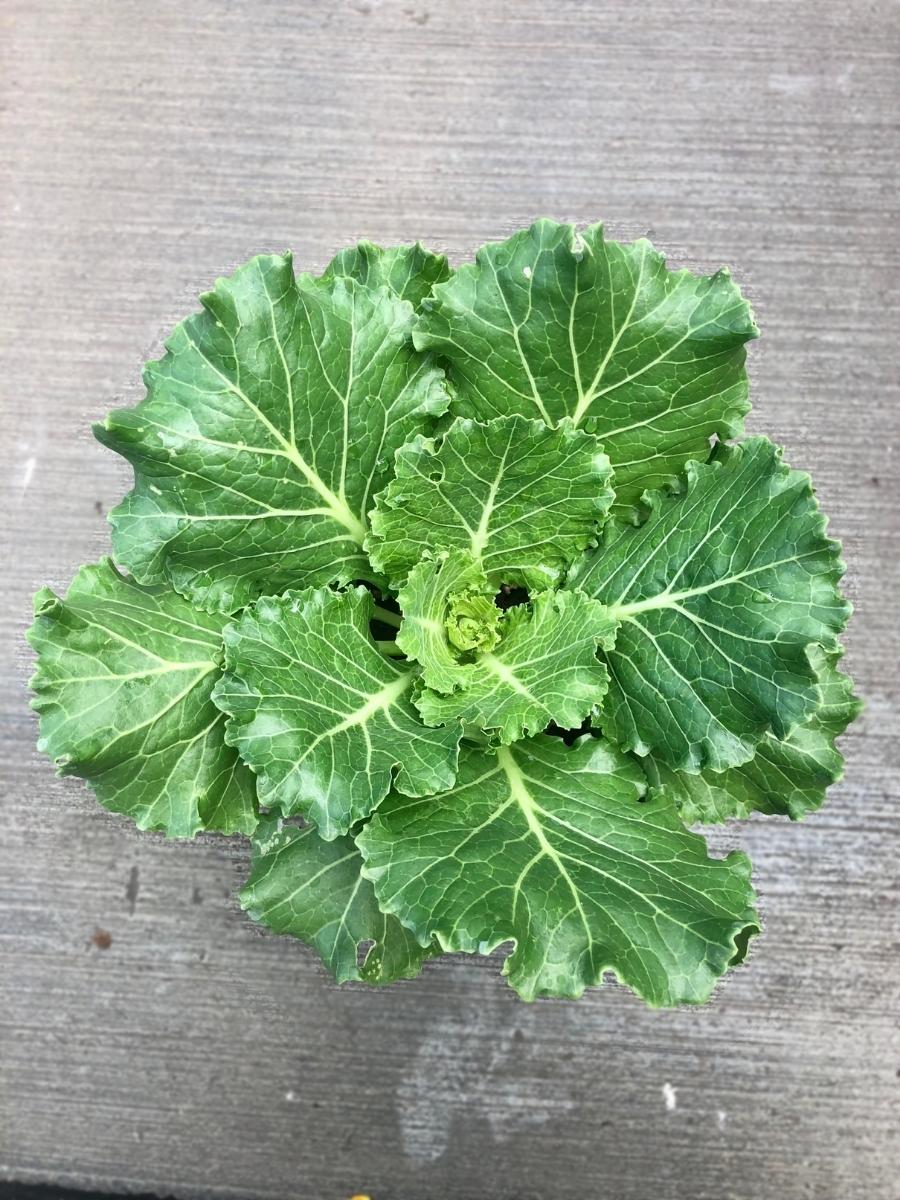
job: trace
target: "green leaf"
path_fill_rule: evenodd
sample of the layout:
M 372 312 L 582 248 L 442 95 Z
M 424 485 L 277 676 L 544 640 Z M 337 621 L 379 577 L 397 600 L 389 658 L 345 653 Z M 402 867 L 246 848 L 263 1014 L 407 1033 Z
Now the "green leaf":
M 810 646 L 809 652 L 823 697 L 820 707 L 802 724 L 795 727 L 782 741 L 767 733 L 757 747 L 755 755 L 744 764 L 718 773 L 707 770 L 697 775 L 674 771 L 651 756 L 642 762 L 654 792 L 662 793 L 674 801 L 685 823 L 722 823 L 732 818 L 746 818 L 752 812 L 785 815 L 796 821 L 823 804 L 827 788 L 841 778 L 844 759 L 833 743 L 859 712 L 861 704 L 853 694 L 851 679 L 836 668 L 839 653 L 826 654 L 819 646 Z
M 808 476 L 781 465 L 779 450 L 765 439 L 754 439 L 720 452 L 720 460 L 707 465 L 689 463 L 683 495 L 657 495 L 651 514 L 642 527 L 609 528 L 597 552 L 589 553 L 572 575 L 572 583 L 609 606 L 610 615 L 621 623 L 614 648 L 604 654 L 612 678 L 600 721 L 605 734 L 627 750 L 654 755 L 671 767 L 695 773 L 707 766 L 717 771 L 748 761 L 766 731 L 781 739 L 810 716 L 820 700 L 815 674 L 805 649 L 814 642 L 832 650 L 850 611 L 836 587 L 843 570 L 836 543 L 827 539 Z
M 542 994 L 575 998 L 611 971 L 653 1006 L 705 1001 L 729 964 L 740 956 L 757 925 L 748 859 L 736 851 L 723 860 L 709 858 L 703 839 L 684 828 L 671 801 L 658 797 L 642 803 L 643 777 L 639 767 L 609 744 L 587 735 L 569 749 L 560 739 L 543 736 L 491 754 L 466 748 L 461 754 L 457 785 L 437 802 L 389 797 L 357 839 L 382 909 L 397 915 L 427 946 L 435 937 L 444 950 L 488 953 L 507 940 L 516 944 L 504 967 L 512 986 L 527 1000 Z
M 536 589 L 550 587 L 593 539 L 612 501 L 610 466 L 598 439 L 565 424 L 555 431 L 536 421 L 515 416 L 482 423 L 458 418 L 440 439 L 418 437 L 398 451 L 395 461 L 396 476 L 376 500 L 371 534 L 366 543 L 373 565 L 399 585 L 423 555 L 453 548 L 466 549 L 481 563 L 492 584 L 510 583 Z
M 419 349 L 434 349 L 447 363 L 457 395 L 453 411 L 482 419 L 517 413 L 554 424 L 567 415 L 599 436 L 615 470 L 618 504 L 633 505 L 645 488 L 657 488 L 671 480 L 690 458 L 707 458 L 711 434 L 725 439 L 739 434 L 749 405 L 743 344 L 758 333 L 749 307 L 725 269 L 709 277 L 667 270 L 664 258 L 644 238 L 628 246 L 604 240 L 601 224 L 576 234 L 573 226 L 543 220 L 503 242 L 482 247 L 474 263 L 460 267 L 448 282 L 437 284 L 417 323 L 413 339 Z
M 529 604 L 513 607 L 502 615 L 499 642 L 495 650 L 478 653 L 472 663 L 461 665 L 455 692 L 446 696 L 425 688 L 418 696 L 415 703 L 427 725 L 438 725 L 457 720 L 495 735 L 504 745 L 545 729 L 552 722 L 563 728 L 578 728 L 596 709 L 608 689 L 608 673 L 596 654 L 599 645 L 612 646 L 616 627 L 601 604 L 577 592 L 545 593 L 535 596 Z
M 311 827 L 284 826 L 276 815 L 263 815 L 253 841 L 252 872 L 240 895 L 241 904 L 251 917 L 278 933 L 291 935 L 314 947 L 339 984 L 354 979 L 377 985 L 419 975 L 423 961 L 434 952 L 423 948 L 395 917 L 380 912 L 371 883 L 361 876 L 362 859 L 351 837 L 342 837 L 326 843 Z M 359 953 L 365 943 L 371 943 L 360 966 Z
M 167 342 L 167 355 L 145 369 L 148 397 L 135 408 L 113 412 L 95 431 L 98 439 L 130 460 L 135 469 L 135 488 L 111 515 L 115 555 L 142 582 L 158 583 L 166 577 L 204 608 L 233 611 L 260 595 L 294 587 L 372 577 L 362 546 L 373 496 L 389 480 L 393 452 L 448 405 L 442 372 L 411 347 L 412 307 L 383 288 L 374 291 L 350 278 L 335 278 L 323 283 L 294 277 L 290 255 L 256 257 L 200 299 L 205 310 L 178 325 Z
M 355 279 L 369 290 L 384 286 L 399 299 L 409 301 L 416 309 L 430 293 L 432 286 L 449 278 L 452 273 L 445 256 L 433 254 L 419 243 L 384 248 L 362 240 L 356 245 L 340 251 L 326 268 L 322 278 L 327 281 L 339 277 Z
M 451 550 L 438 555 L 435 560 L 424 559 L 413 568 L 397 598 L 403 617 L 396 639 L 397 645 L 409 658 L 421 664 L 423 684 L 438 691 L 449 692 L 462 685 L 467 677 L 466 655 L 470 661 L 473 652 L 494 650 L 500 636 L 501 611 L 493 604 L 493 592 L 479 563 L 465 550 Z
M 31 685 L 35 693 L 33 706 L 40 714 L 40 748 L 54 759 L 61 775 L 75 775 L 87 780 L 106 809 L 132 817 L 140 829 L 164 830 L 169 837 L 191 837 L 202 828 L 228 833 L 252 831 L 256 823 L 254 778 L 224 740 L 224 717 L 210 698 L 221 669 L 223 617 L 198 612 L 172 589 L 141 586 L 120 574 L 107 559 L 79 570 L 63 600 L 44 587 L 35 598 L 35 620 L 26 637 L 39 656 Z
M 418 672 L 381 655 L 368 632 L 374 608 L 370 593 L 362 586 L 340 594 L 323 587 L 260 600 L 225 630 L 227 672 L 214 691 L 215 703 L 230 716 L 226 737 L 256 774 L 260 803 L 289 815 L 300 813 L 314 821 L 322 837 L 330 840 L 347 833 L 352 825 L 370 815 L 392 784 L 404 795 L 430 795 L 453 785 L 460 728 L 425 729 L 410 697 Z

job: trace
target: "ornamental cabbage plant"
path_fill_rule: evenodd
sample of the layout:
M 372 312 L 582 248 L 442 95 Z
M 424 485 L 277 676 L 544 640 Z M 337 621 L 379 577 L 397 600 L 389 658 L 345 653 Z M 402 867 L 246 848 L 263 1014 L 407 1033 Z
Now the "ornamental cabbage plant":
M 313 945 L 337 980 L 381 983 L 417 975 L 426 959 L 444 952 L 488 953 L 505 943 L 504 974 L 521 997 L 576 997 L 610 972 L 654 1007 L 704 1001 L 760 928 L 746 855 L 711 856 L 694 826 L 764 813 L 799 818 L 818 807 L 843 766 L 834 741 L 858 712 L 837 639 L 850 612 L 838 589 L 843 567 L 806 475 L 789 468 L 766 437 L 741 438 L 749 406 L 744 344 L 758 335 L 749 307 L 725 269 L 707 277 L 670 269 L 648 241 L 608 242 L 599 224 L 582 231 L 543 219 L 456 269 L 419 245 L 382 249 L 365 242 L 338 254 L 320 277 L 295 273 L 290 255 L 257 257 L 214 286 L 145 371 L 147 398 L 99 423 L 95 436 L 134 467 L 134 488 L 111 513 L 113 557 L 80 569 L 64 598 L 41 589 L 28 639 L 38 655 L 33 684 L 42 746 L 62 773 L 87 779 L 103 806 L 174 838 L 209 830 L 252 838 L 252 869 L 240 902 L 252 918 Z

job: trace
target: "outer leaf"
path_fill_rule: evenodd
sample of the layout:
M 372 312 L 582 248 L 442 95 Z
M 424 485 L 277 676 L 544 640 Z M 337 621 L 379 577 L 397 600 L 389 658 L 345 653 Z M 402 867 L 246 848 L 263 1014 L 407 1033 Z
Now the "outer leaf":
M 396 638 L 397 645 L 409 658 L 421 664 L 423 684 L 438 691 L 449 692 L 463 685 L 470 674 L 464 661 L 466 651 L 493 650 L 500 637 L 501 612 L 493 603 L 493 592 L 481 567 L 469 552 L 452 550 L 439 555 L 435 560 L 424 560 L 413 568 L 398 598 L 404 616 Z
M 546 593 L 536 596 L 530 604 L 512 608 L 503 615 L 500 641 L 495 650 L 480 653 L 472 664 L 462 667 L 460 690 L 448 696 L 426 689 L 415 700 L 425 723 L 435 725 L 458 720 L 495 735 L 504 745 L 535 733 L 554 723 L 563 728 L 576 728 L 596 710 L 608 687 L 608 673 L 596 655 L 598 645 L 612 646 L 616 628 L 602 605 L 577 592 Z
M 340 251 L 324 271 L 322 279 L 329 280 L 340 277 L 354 279 L 370 290 L 384 286 L 399 299 L 408 301 L 417 309 L 434 284 L 449 278 L 452 273 L 445 256 L 434 254 L 423 247 L 421 243 L 384 248 L 366 241 Z
M 611 470 L 599 440 L 566 424 L 553 431 L 538 421 L 513 416 L 483 423 L 458 418 L 439 440 L 419 436 L 396 453 L 396 476 L 377 500 L 367 547 L 374 566 L 400 584 L 423 554 L 453 548 L 467 549 L 483 566 L 491 582 L 545 588 L 557 582 L 564 570 L 593 539 L 612 501 Z
M 388 791 L 395 771 L 394 785 L 403 795 L 430 795 L 453 785 L 460 728 L 425 729 L 410 699 L 417 671 L 383 657 L 368 634 L 374 605 L 369 591 L 361 587 L 337 594 L 325 588 L 260 600 L 225 631 L 227 673 L 215 690 L 215 703 L 230 716 L 226 737 L 257 775 L 260 803 L 289 815 L 299 812 L 313 820 L 328 841 L 348 832 L 353 824 L 369 815 Z
M 779 739 L 810 716 L 820 700 L 815 675 L 805 649 L 813 642 L 832 650 L 850 611 L 836 588 L 843 569 L 836 543 L 827 539 L 808 476 L 780 464 L 780 453 L 767 439 L 754 439 L 723 452 L 721 461 L 708 465 L 689 463 L 684 495 L 659 498 L 644 526 L 609 530 L 602 543 L 573 573 L 573 583 L 609 606 L 610 615 L 622 622 L 614 648 L 605 655 L 612 679 L 601 722 L 605 733 L 625 749 L 655 756 L 673 768 L 696 772 L 706 766 L 718 771 L 747 761 L 768 729 Z
M 742 953 L 757 924 L 747 858 L 736 851 L 723 861 L 709 858 L 702 838 L 685 830 L 671 802 L 660 797 L 640 804 L 644 785 L 639 767 L 606 743 L 587 736 L 568 749 L 559 738 L 540 737 L 489 756 L 475 749 L 462 752 L 457 786 L 437 803 L 390 797 L 357 839 L 382 908 L 399 916 L 427 945 L 435 936 L 444 949 L 488 953 L 508 939 L 516 945 L 504 968 L 512 985 L 526 1000 L 541 994 L 576 997 L 611 970 L 653 1006 L 704 1001 L 727 966 Z
M 685 823 L 718 823 L 733 818 L 745 818 L 753 811 L 769 814 L 785 814 L 796 821 L 822 805 L 827 788 L 843 774 L 843 758 L 833 743 L 860 711 L 860 701 L 853 695 L 851 679 L 835 668 L 839 654 L 826 654 L 819 646 L 811 646 L 808 653 L 816 670 L 823 701 L 806 722 L 795 727 L 782 741 L 767 733 L 758 745 L 755 756 L 742 765 L 717 773 L 706 770 L 699 775 L 674 771 L 649 756 L 643 766 L 654 792 L 661 792 L 674 801 Z
M 362 859 L 351 837 L 342 837 L 326 843 L 311 827 L 283 826 L 280 819 L 271 814 L 262 817 L 253 842 L 252 871 L 239 899 L 250 916 L 282 934 L 291 934 L 315 948 L 339 984 L 354 979 L 377 985 L 416 976 L 432 951 L 423 949 L 395 917 L 380 912 L 371 883 L 361 876 Z M 361 967 L 357 962 L 362 944 L 371 943 Z
M 203 828 L 227 833 L 252 831 L 256 823 L 254 778 L 224 741 L 224 717 L 210 700 L 222 653 L 222 617 L 198 612 L 171 589 L 144 587 L 122 576 L 108 559 L 79 570 L 63 601 L 45 587 L 35 597 L 35 622 L 26 636 L 38 655 L 37 670 L 32 679 L 33 705 L 41 714 L 39 747 L 54 759 L 61 775 L 78 775 L 90 783 L 104 807 L 132 817 L 140 829 L 163 829 L 170 837 L 190 837 Z
M 115 555 L 143 582 L 160 582 L 167 574 L 178 589 L 209 609 L 232 611 L 258 596 L 293 585 L 320 584 L 372 576 L 362 549 L 371 497 L 388 481 L 394 450 L 448 405 L 442 373 L 410 345 L 413 308 L 382 289 L 373 291 L 351 279 L 337 278 L 325 283 L 294 277 L 290 257 L 258 256 L 202 298 L 205 311 L 182 322 L 169 338 L 165 358 L 146 367 L 147 398 L 134 409 L 115 411 L 95 430 L 97 437 L 135 465 L 135 489 L 111 515 Z
M 515 412 L 553 424 L 568 414 L 576 425 L 585 422 L 601 439 L 615 469 L 618 503 L 633 504 L 645 489 L 658 487 L 672 479 L 690 458 L 706 458 L 711 434 L 724 439 L 737 435 L 749 406 L 743 344 L 758 334 L 749 308 L 725 270 L 704 277 L 666 270 L 665 259 L 643 238 L 630 246 L 604 241 L 601 224 L 576 235 L 573 226 L 542 220 L 504 242 L 482 247 L 474 264 L 461 267 L 449 282 L 437 285 L 416 326 L 415 343 L 421 349 L 432 348 L 448 361 L 457 394 L 456 411 L 484 419 Z

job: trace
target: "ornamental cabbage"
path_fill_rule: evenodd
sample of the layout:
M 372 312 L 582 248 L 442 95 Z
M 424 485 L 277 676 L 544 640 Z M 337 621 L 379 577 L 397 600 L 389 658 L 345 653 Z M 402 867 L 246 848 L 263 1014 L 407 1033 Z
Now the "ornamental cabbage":
M 146 399 L 100 422 L 95 436 L 133 465 L 135 487 L 111 513 L 112 557 L 80 569 L 64 598 L 41 589 L 28 638 L 38 657 L 33 683 L 42 747 L 62 773 L 86 778 L 105 807 L 174 838 L 209 830 L 252 838 L 252 867 L 240 901 L 252 918 L 313 945 L 337 980 L 382 983 L 417 975 L 426 959 L 447 951 L 486 954 L 507 943 L 504 973 L 521 997 L 576 997 L 611 973 L 653 1006 L 703 1002 L 760 929 L 747 856 L 714 857 L 692 825 L 775 812 L 797 819 L 818 807 L 843 766 L 835 741 L 860 709 L 838 661 L 849 608 L 838 589 L 843 566 L 805 474 L 790 469 L 767 438 L 741 438 L 749 404 L 744 345 L 758 334 L 749 307 L 725 269 L 707 277 L 673 270 L 645 239 L 626 246 L 605 239 L 600 224 L 584 230 L 542 219 L 456 270 L 419 245 L 384 249 L 365 243 L 341 252 L 319 277 L 295 273 L 290 255 L 257 257 L 214 286 L 145 371 Z

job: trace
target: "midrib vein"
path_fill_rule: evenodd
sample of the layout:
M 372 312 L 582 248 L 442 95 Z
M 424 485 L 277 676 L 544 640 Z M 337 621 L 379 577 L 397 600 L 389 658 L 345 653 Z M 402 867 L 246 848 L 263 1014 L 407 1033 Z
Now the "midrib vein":
M 511 433 L 499 465 L 483 506 L 481 517 L 477 528 L 471 537 L 471 545 L 472 551 L 476 558 L 480 558 L 488 541 L 490 520 L 493 514 L 497 496 L 504 474 L 511 443 Z
M 553 425 L 541 396 L 519 337 L 519 328 L 513 317 L 495 266 L 492 261 L 490 264 L 497 288 L 500 297 L 508 319 L 511 333 L 519 358 L 531 388 L 533 401 L 546 424 Z
M 478 662 L 500 678 L 505 683 L 509 685 L 515 692 L 542 708 L 544 707 L 542 703 L 505 663 L 487 651 L 479 656 Z
M 597 389 L 602 381 L 608 364 L 626 330 L 629 328 L 643 280 L 643 274 L 646 258 L 646 245 L 640 261 L 637 281 L 628 311 L 622 323 L 614 333 L 606 353 L 598 368 L 592 381 L 586 392 L 581 391 L 580 371 L 577 376 L 579 400 L 573 415 L 573 425 L 577 426 L 598 395 Z M 614 296 L 611 296 L 610 303 L 613 312 Z
M 324 501 L 334 519 L 348 530 L 352 538 L 361 545 L 366 535 L 365 527 L 350 509 L 345 500 L 332 491 L 313 468 L 305 460 L 294 443 L 287 439 L 240 387 L 216 366 L 189 335 L 186 340 L 198 355 L 224 383 L 228 389 L 240 399 L 275 439 L 285 456 L 300 473 L 308 484 Z M 275 340 L 282 354 L 280 341 L 275 334 Z
M 367 702 L 333 726 L 317 735 L 304 752 L 298 761 L 298 765 L 322 742 L 358 726 L 363 726 L 380 711 L 388 709 L 402 696 L 412 683 L 414 676 L 410 673 L 400 675 L 369 698 Z
M 817 552 L 811 550 L 808 554 L 792 556 L 787 558 L 770 562 L 701 586 L 677 592 L 663 592 L 655 596 L 629 604 L 617 604 L 609 607 L 608 612 L 613 619 L 622 619 L 627 620 L 643 612 L 665 608 L 677 608 L 681 601 L 697 596 L 706 594 L 721 587 L 740 582 L 749 577 L 791 562 L 796 562 Z
M 580 894 L 567 870 L 562 858 L 548 840 L 537 816 L 537 807 L 528 789 L 527 782 L 508 747 L 502 746 L 497 751 L 498 762 L 506 774 L 511 796 L 515 801 L 522 813 L 528 827 L 538 844 L 542 853 L 553 862 L 568 886 L 580 917 L 590 946 L 592 946 L 594 939 L 587 916 L 584 910 Z
M 171 673 L 192 670 L 202 670 L 206 672 L 215 668 L 215 663 L 208 660 L 200 660 L 192 662 L 171 663 L 155 668 L 151 668 L 119 674 L 115 673 L 64 677 L 58 677 L 54 680 L 54 684 L 59 684 L 126 681 L 153 677 Z

